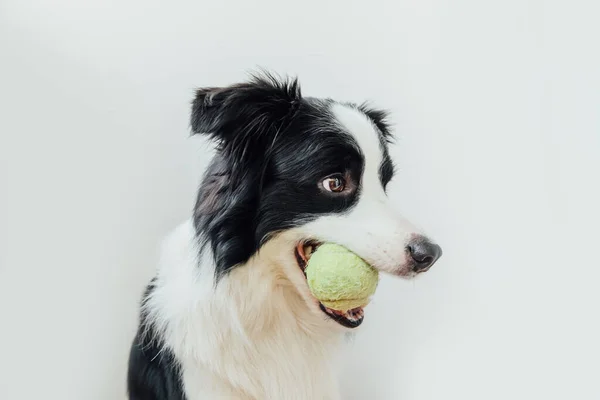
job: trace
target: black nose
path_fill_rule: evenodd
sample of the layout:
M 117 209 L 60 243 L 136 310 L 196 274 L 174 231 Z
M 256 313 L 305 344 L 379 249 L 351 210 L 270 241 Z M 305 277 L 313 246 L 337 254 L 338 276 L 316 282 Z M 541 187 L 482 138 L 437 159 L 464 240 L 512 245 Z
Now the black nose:
M 421 272 L 430 268 L 442 255 L 442 250 L 440 246 L 423 237 L 419 237 L 412 240 L 407 247 L 410 256 L 414 262 L 413 270 L 416 272 Z

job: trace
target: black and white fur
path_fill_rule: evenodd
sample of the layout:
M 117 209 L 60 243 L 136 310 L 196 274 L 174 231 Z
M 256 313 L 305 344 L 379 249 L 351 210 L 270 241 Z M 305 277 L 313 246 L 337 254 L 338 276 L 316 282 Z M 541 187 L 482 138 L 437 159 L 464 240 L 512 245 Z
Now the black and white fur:
M 394 213 L 385 190 L 395 171 L 387 150 L 391 136 L 384 112 L 364 106 L 302 96 L 296 80 L 280 80 L 266 74 L 239 85 L 198 90 L 192 108 L 191 125 L 194 133 L 209 135 L 217 144 L 217 151 L 203 179 L 192 217 L 175 229 L 165 241 L 158 271 L 144 295 L 138 333 L 131 349 L 128 379 L 129 398 L 138 400 L 261 399 L 339 399 L 335 360 L 342 338 L 349 329 L 327 313 L 310 293 L 295 252 L 299 244 L 307 242 L 334 242 L 347 247 L 381 271 L 408 278 L 428 269 L 440 255 L 439 248 L 419 233 L 409 222 Z M 331 191 L 331 178 L 343 183 L 343 190 Z

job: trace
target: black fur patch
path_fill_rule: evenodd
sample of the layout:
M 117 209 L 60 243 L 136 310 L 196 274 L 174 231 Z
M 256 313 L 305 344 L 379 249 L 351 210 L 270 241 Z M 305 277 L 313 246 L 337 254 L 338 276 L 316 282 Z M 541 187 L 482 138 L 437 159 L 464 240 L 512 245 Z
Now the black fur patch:
M 180 376 L 180 365 L 170 351 L 162 346 L 162 341 L 148 322 L 147 318 L 142 312 L 138 331 L 130 350 L 127 383 L 129 400 L 186 400 Z M 153 288 L 151 283 L 144 294 L 145 300 Z

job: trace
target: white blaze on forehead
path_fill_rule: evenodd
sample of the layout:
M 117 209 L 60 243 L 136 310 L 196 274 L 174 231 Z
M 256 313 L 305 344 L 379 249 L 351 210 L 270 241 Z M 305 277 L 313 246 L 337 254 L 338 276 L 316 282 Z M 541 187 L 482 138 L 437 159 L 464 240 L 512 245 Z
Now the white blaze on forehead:
M 363 184 L 370 187 L 376 185 L 381 186 L 379 178 L 379 169 L 383 159 L 383 154 L 379 134 L 376 127 L 368 117 L 360 111 L 352 107 L 340 104 L 335 104 L 330 108 L 337 121 L 354 139 L 357 143 L 364 158 Z

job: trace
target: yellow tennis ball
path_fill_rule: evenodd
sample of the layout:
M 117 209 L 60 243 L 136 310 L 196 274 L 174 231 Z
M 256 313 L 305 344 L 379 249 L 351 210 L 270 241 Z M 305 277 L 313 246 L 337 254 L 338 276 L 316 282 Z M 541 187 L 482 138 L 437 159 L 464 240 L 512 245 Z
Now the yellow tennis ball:
M 312 254 L 305 269 L 308 285 L 312 293 L 324 306 L 337 311 L 346 311 L 367 305 L 370 297 L 375 293 L 379 279 L 378 271 L 373 268 L 358 256 L 342 246 L 331 243 L 325 243 L 318 247 L 316 251 Z

